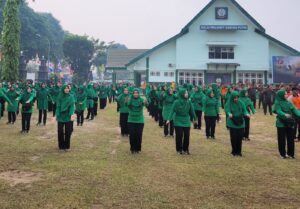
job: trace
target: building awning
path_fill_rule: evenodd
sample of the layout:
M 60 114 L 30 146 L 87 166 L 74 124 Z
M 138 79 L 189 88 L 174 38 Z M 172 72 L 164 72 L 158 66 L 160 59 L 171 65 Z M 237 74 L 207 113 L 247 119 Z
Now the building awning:
M 213 62 L 209 62 L 211 63 L 207 63 L 207 65 L 218 65 L 222 66 L 220 65 L 227 66 L 235 66 L 236 67 L 241 65 L 238 63 L 225 63 Z
M 238 44 L 238 42 L 230 42 L 216 41 L 210 41 L 206 43 L 206 45 L 211 46 L 237 46 Z
M 235 71 L 238 66 L 240 66 L 240 64 L 238 63 L 223 63 L 209 62 L 211 63 L 207 63 L 207 70 L 210 71 L 220 71 L 231 72 Z

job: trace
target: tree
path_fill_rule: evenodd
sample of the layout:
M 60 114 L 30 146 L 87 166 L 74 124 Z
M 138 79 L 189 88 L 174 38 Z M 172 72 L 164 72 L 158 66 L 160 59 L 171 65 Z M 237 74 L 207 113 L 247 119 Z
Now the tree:
M 81 80 L 87 81 L 88 79 L 90 69 L 92 64 L 91 59 L 93 58 L 94 50 L 95 52 L 93 41 L 89 40 L 88 36 L 80 36 L 71 34 L 67 34 L 64 41 L 63 46 L 63 51 L 66 59 L 71 65 L 72 70 L 74 70 L 74 76 L 77 78 L 81 78 L 77 80 Z
M 15 81 L 18 79 L 18 75 L 20 48 L 20 32 L 21 26 L 19 16 L 19 10 L 20 0 L 9 0 L 5 2 L 4 12 L 3 35 L 2 39 L 3 49 L 3 62 L 2 79 L 9 81 Z

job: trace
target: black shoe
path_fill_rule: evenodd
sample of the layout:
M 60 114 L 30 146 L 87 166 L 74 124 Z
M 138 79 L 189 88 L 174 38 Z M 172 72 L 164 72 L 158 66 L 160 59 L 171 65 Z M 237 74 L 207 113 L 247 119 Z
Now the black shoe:
M 208 136 L 205 138 L 210 139 L 210 137 Z
M 282 159 L 287 159 L 287 156 L 281 156 Z
M 215 137 L 214 136 L 210 137 L 214 140 L 215 140 Z
M 287 158 L 291 159 L 295 159 L 295 157 L 293 156 L 288 155 Z
M 40 126 L 41 124 L 42 123 L 37 123 L 36 126 Z
M 25 130 L 21 130 L 20 132 L 21 134 L 25 133 Z
M 190 155 L 190 152 L 188 151 L 186 151 L 185 154 Z

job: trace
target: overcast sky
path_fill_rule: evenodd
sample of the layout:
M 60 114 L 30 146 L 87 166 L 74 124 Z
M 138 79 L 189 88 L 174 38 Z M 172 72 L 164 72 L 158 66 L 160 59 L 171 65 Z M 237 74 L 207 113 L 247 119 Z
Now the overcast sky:
M 178 33 L 210 0 L 35 0 L 34 4 L 30 1 L 29 5 L 37 11 L 46 12 L 50 12 L 60 21 L 63 28 L 73 33 L 82 35 L 86 34 L 107 42 L 114 41 L 124 44 L 129 48 L 151 48 L 163 41 Z M 261 25 L 265 27 L 267 33 L 283 42 L 300 51 L 300 0 L 237 0 L 243 8 L 247 10 Z

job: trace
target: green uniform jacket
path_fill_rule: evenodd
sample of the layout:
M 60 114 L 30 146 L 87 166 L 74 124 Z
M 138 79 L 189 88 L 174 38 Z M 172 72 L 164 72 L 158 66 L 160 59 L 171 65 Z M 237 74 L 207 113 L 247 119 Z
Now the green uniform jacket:
M 244 117 L 248 115 L 249 115 L 244 104 L 244 103 L 239 100 L 238 101 L 237 103 L 233 102 L 234 97 L 238 96 L 239 95 L 238 92 L 235 91 L 231 93 L 231 97 L 229 101 L 226 104 L 224 109 L 227 116 L 227 127 L 237 129 L 245 128 L 245 124 Z M 235 125 L 233 121 L 229 116 L 230 114 L 235 117 L 239 117 L 242 116 L 243 118 L 243 124 L 239 126 Z
M 212 90 L 208 90 L 207 96 L 203 98 L 203 104 L 202 111 L 203 111 L 205 116 L 217 116 L 219 113 L 219 109 L 220 109 L 218 101 L 215 97 L 210 97 L 209 95 L 211 94 Z
M 86 101 L 87 108 L 93 108 L 94 106 L 94 98 L 98 96 L 97 95 L 94 89 L 92 84 L 89 84 L 87 90 L 86 89 L 87 97 L 87 103 Z
M 246 108 L 249 113 L 252 112 L 250 113 L 255 114 L 256 111 L 254 107 L 253 103 L 249 97 L 247 96 L 246 95 L 247 90 L 245 89 L 244 89 L 240 92 L 240 96 L 239 100 L 244 103 L 244 104 Z
M 70 94 L 67 95 L 63 92 L 65 87 L 63 86 L 60 94 L 58 97 L 57 102 L 56 117 L 58 122 L 63 122 L 63 123 L 72 121 L 71 120 L 71 117 L 74 113 L 75 100 L 73 96 Z
M 33 111 L 33 107 L 34 103 L 33 101 L 35 97 L 35 96 L 34 92 L 28 93 L 27 93 L 25 89 L 24 92 L 20 95 L 21 96 L 16 99 L 19 100 L 22 105 L 21 112 L 24 113 L 32 113 Z M 28 105 L 29 106 L 27 110 L 24 110 L 23 107 Z M 29 104 L 25 103 L 28 102 L 29 102 Z
M 52 98 L 54 103 L 57 103 L 58 95 L 59 97 L 60 87 L 56 85 L 57 86 L 55 86 L 50 89 L 50 93 L 51 97 Z
M 165 93 L 163 97 L 163 110 L 162 112 L 163 118 L 165 121 L 169 119 L 168 118 L 171 112 L 172 108 L 173 105 L 176 100 L 176 96 L 173 94 L 171 95 L 167 93 Z
M 15 92 L 17 91 L 13 91 L 9 90 L 6 95 L 7 95 L 8 99 L 12 102 L 8 104 L 7 109 L 8 112 L 17 112 L 18 108 L 18 101 L 15 99 L 17 99 L 19 95 Z
M 124 93 L 122 94 L 117 97 L 117 101 L 119 105 L 119 112 L 122 113 L 129 113 L 129 110 L 127 104 L 125 102 L 126 96 L 130 96 L 129 95 L 125 95 Z
M 299 117 L 300 117 L 300 113 L 297 109 L 293 104 L 289 102 L 284 98 L 285 92 L 284 90 L 279 90 L 277 93 L 275 101 L 273 108 L 273 111 L 276 115 L 277 113 L 276 122 L 276 127 L 278 128 L 282 128 L 286 127 L 282 120 L 286 119 L 286 114 L 292 115 L 294 114 Z
M 80 87 L 80 91 L 82 92 L 76 92 L 75 97 L 75 101 L 76 111 L 80 112 L 85 110 L 86 108 L 87 99 L 87 95 L 84 88 L 82 87 Z
M 181 89 L 179 92 L 179 97 L 174 103 L 171 110 L 169 115 L 168 118 L 169 121 L 173 120 L 174 122 L 174 126 L 177 127 L 191 127 L 191 118 L 192 120 L 196 119 L 196 117 L 193 106 L 190 100 L 184 98 L 185 89 Z
M 128 121 L 130 123 L 144 123 L 144 117 L 143 113 L 144 101 L 141 97 L 137 98 L 134 98 L 132 95 L 129 100 L 127 105 L 129 110 Z
M 196 91 L 198 92 L 194 92 L 191 97 L 191 101 L 193 105 L 195 112 L 196 110 L 198 111 L 202 111 L 203 101 L 203 100 L 205 96 L 202 91 Z
M 37 100 L 37 104 L 38 102 L 37 108 L 40 110 L 47 110 L 48 108 L 48 101 L 52 101 L 49 91 L 47 88 L 39 88 L 37 92 L 36 98 Z

